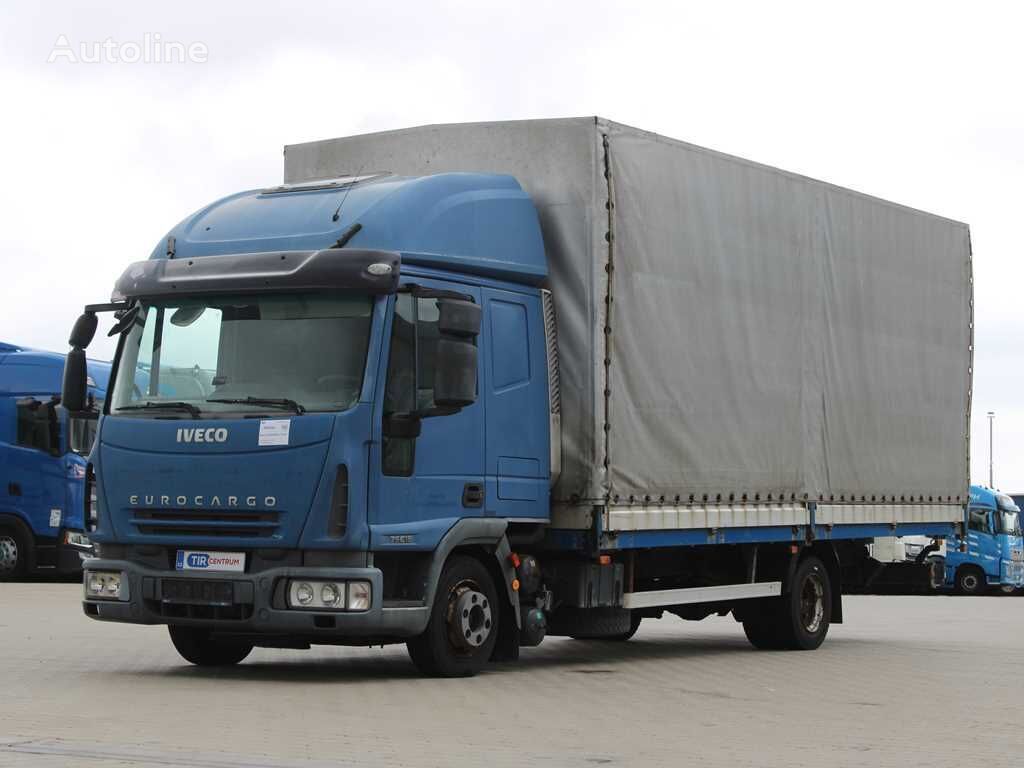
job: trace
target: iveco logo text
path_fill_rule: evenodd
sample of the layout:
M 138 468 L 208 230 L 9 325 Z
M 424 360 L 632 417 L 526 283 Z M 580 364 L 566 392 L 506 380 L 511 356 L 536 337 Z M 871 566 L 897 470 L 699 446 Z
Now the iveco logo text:
M 255 496 L 217 495 L 209 496 L 199 495 L 195 496 L 179 495 L 129 495 L 129 504 L 134 507 L 143 506 L 154 506 L 167 507 L 171 506 L 205 508 L 234 508 L 243 507 L 254 508 L 258 506 L 259 498 Z M 261 504 L 265 508 L 271 508 L 276 506 L 278 500 L 273 496 L 264 496 Z
M 228 432 L 226 428 L 178 428 L 176 436 L 176 442 L 195 443 L 222 443 L 226 442 L 228 436 Z

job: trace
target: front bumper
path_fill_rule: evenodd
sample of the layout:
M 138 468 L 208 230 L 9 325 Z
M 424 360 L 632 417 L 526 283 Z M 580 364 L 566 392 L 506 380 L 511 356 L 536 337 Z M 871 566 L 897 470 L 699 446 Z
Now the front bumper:
M 89 559 L 85 566 L 85 579 L 90 571 L 120 571 L 128 593 L 120 600 L 85 598 L 82 607 L 87 616 L 99 620 L 144 624 L 176 624 L 210 628 L 218 632 L 262 637 L 285 636 L 297 640 L 331 642 L 377 639 L 405 639 L 422 633 L 429 619 L 429 608 L 423 605 L 390 607 L 383 602 L 383 577 L 380 569 L 348 567 L 280 567 L 249 574 L 204 572 L 200 575 L 170 570 L 156 570 L 125 560 Z M 328 580 L 365 580 L 371 583 L 371 605 L 369 610 L 348 612 L 295 610 L 286 607 L 286 584 L 289 579 Z M 167 600 L 163 596 L 164 580 L 231 583 L 230 600 L 184 602 Z
M 1002 559 L 1000 566 L 1000 584 L 1005 586 L 1024 587 L 1024 562 L 1020 561 Z

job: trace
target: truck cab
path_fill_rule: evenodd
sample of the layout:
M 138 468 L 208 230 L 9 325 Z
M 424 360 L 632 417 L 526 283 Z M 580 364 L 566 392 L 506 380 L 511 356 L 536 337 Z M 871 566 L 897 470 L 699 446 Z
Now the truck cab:
M 1024 547 L 1019 516 L 1020 510 L 1012 496 L 979 485 L 970 487 L 970 502 L 967 509 L 966 537 L 955 536 L 947 541 L 945 561 L 946 585 L 961 594 L 980 594 L 997 589 L 1011 591 L 1024 587 Z
M 84 532 L 84 483 L 87 454 L 91 448 L 95 421 L 70 417 L 59 401 L 65 356 L 0 342 L 0 580 L 10 580 L 29 573 L 74 573 L 81 570 L 82 557 L 91 552 L 91 546 Z M 109 364 L 88 361 L 87 394 L 93 404 L 103 401 L 110 369 Z
M 205 658 L 203 619 L 256 636 L 259 644 L 400 640 L 425 634 L 440 565 L 458 547 L 482 556 L 461 559 L 460 583 L 491 583 L 469 591 L 483 607 L 464 650 L 495 641 L 498 588 L 510 605 L 506 533 L 510 527 L 533 533 L 548 520 L 550 469 L 548 364 L 541 281 L 546 268 L 536 211 L 513 178 L 492 175 L 442 174 L 430 177 L 365 179 L 247 192 L 216 203 L 172 231 L 149 260 L 129 267 L 114 288 L 120 342 L 88 472 L 96 499 L 96 526 L 89 533 L 101 552 L 87 570 L 85 612 L 94 618 L 170 624 L 174 643 L 188 659 Z M 341 219 L 329 237 L 310 227 L 312 210 L 329 221 L 334 209 Z M 225 591 L 224 608 L 214 609 L 196 590 Z M 238 595 L 238 573 L 253 579 Z M 96 330 L 88 311 L 81 325 Z

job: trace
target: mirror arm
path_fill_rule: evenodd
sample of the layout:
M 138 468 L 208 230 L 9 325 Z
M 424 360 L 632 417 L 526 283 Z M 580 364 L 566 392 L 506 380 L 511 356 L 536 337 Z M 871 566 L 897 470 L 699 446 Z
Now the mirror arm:
M 92 314 L 104 312 L 113 312 L 124 311 L 130 308 L 132 304 L 126 300 L 125 301 L 86 305 L 84 311 Z

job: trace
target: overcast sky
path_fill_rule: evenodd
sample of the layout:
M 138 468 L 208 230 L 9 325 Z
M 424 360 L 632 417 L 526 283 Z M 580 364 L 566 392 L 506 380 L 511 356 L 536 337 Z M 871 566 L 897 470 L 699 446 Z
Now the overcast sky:
M 63 351 L 71 324 L 84 303 L 104 300 L 126 263 L 144 258 L 169 228 L 191 211 L 228 193 L 281 181 L 283 144 L 437 122 L 553 117 L 594 114 L 791 170 L 967 222 L 972 229 L 976 286 L 976 366 L 971 467 L 975 481 L 988 480 L 988 410 L 996 411 L 995 479 L 1005 489 L 1024 492 L 1024 384 L 1021 238 L 1013 233 L 1021 221 L 1024 183 L 1024 47 L 1013 5 L 916 3 L 543 2 L 306 2 L 288 4 L 181 2 L 148 9 L 141 3 L 49 2 L 5 2 L 0 37 L 0 143 L 4 153 L 0 255 L 4 264 L 0 340 Z M 184 63 L 71 62 L 65 53 L 48 63 L 61 35 L 76 57 L 94 43 L 143 43 L 147 34 L 166 43 L 199 44 L 195 61 Z M 89 349 L 93 356 L 110 356 L 113 347 L 103 339 Z

